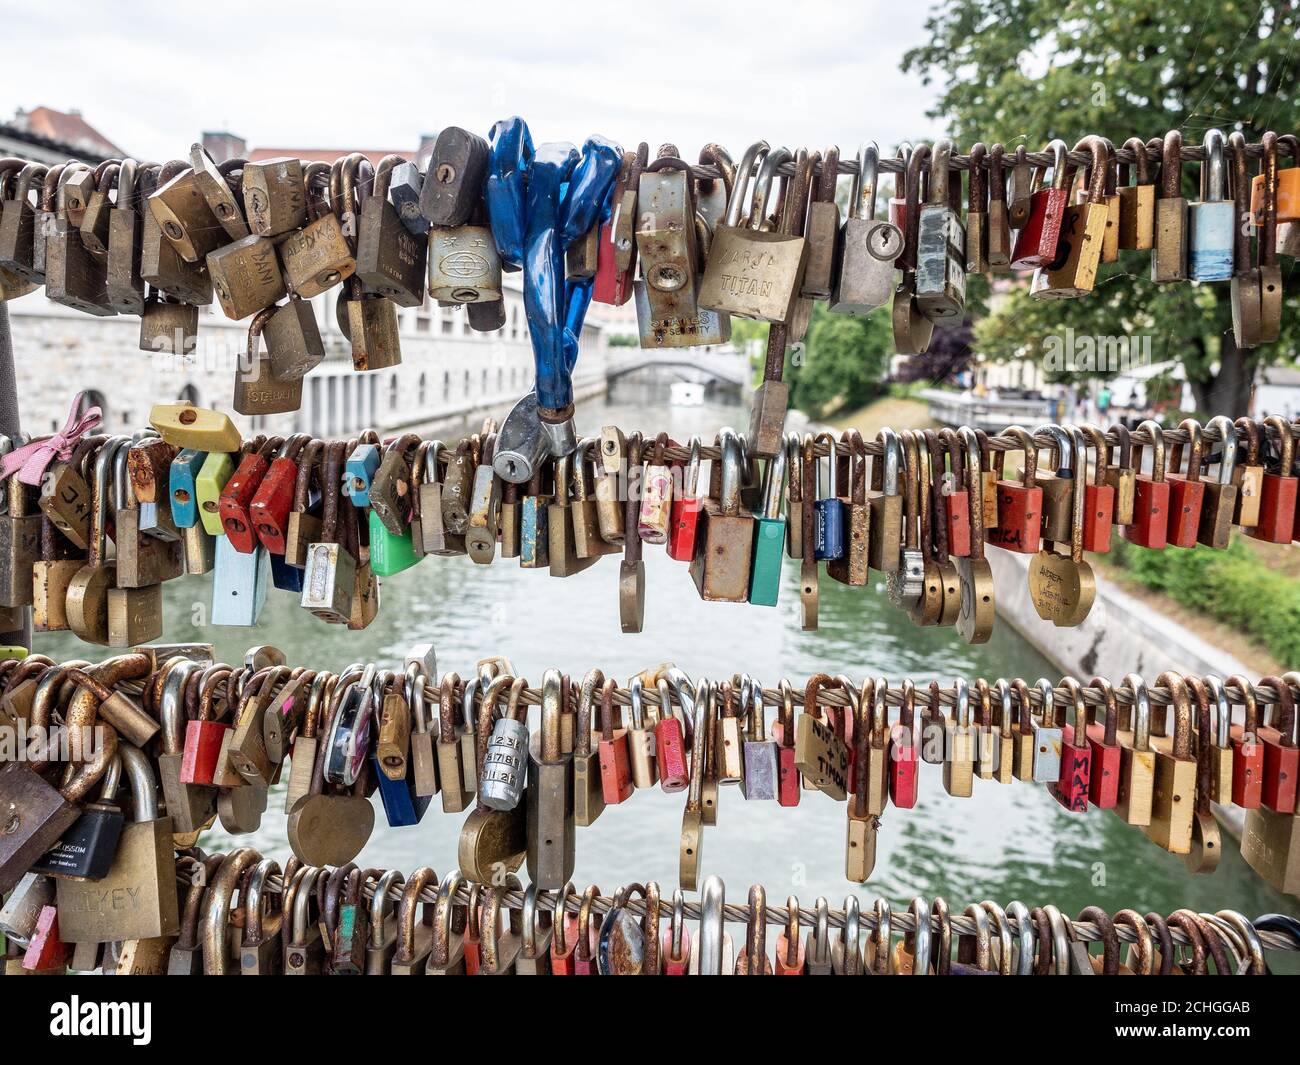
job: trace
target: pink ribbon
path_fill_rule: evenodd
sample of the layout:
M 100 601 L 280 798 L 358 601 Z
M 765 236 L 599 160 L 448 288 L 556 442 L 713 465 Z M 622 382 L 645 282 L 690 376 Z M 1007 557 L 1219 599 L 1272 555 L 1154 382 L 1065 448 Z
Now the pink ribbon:
M 8 453 L 0 461 L 0 477 L 7 478 L 16 473 L 19 482 L 33 486 L 40 486 L 47 466 L 53 461 L 67 461 L 80 438 L 100 424 L 102 412 L 98 406 L 90 406 L 78 416 L 77 412 L 84 398 L 84 392 L 80 392 L 74 397 L 65 427 L 53 436 L 32 442 Z

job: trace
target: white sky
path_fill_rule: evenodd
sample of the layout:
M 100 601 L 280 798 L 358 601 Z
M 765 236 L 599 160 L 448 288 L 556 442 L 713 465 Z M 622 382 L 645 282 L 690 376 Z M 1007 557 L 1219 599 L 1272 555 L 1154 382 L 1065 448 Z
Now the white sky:
M 141 159 L 182 157 L 202 130 L 228 129 L 257 146 L 380 148 L 413 151 L 420 135 L 454 123 L 485 134 L 495 119 L 518 113 L 529 122 L 535 140 L 581 140 L 596 131 L 624 143 L 674 141 L 692 159 L 702 144 L 716 139 L 737 155 L 753 139 L 819 148 L 837 142 L 847 155 L 867 136 L 885 145 L 940 134 L 924 115 L 934 92 L 898 72 L 902 53 L 923 39 L 927 2 L 691 3 L 678 1 L 531 3 L 513 0 L 404 5 L 309 3 L 282 9 L 269 1 L 108 5 L 67 0 L 53 5 L 9 5 L 4 18 L 4 77 L 0 81 L 0 118 L 7 120 L 18 107 L 77 108 L 101 133 Z M 462 11 L 483 21 L 464 22 Z

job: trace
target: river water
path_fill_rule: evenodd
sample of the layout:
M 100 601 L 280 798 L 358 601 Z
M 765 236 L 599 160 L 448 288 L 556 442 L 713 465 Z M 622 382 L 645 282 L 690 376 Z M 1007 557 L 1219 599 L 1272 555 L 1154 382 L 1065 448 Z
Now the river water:
M 849 588 L 824 577 L 820 585 L 820 629 L 801 632 L 797 564 L 788 560 L 777 608 L 701 603 L 684 566 L 647 547 L 645 632 L 634 636 L 619 632 L 616 555 L 564 581 L 504 563 L 479 568 L 464 557 L 433 557 L 383 583 L 380 615 L 363 633 L 321 623 L 303 612 L 292 595 L 272 591 L 258 629 L 206 627 L 208 578 L 184 578 L 166 586 L 166 632 L 168 640 L 213 642 L 222 661 L 238 662 L 251 644 L 269 642 L 283 648 L 291 663 L 336 670 L 357 659 L 400 664 L 410 644 L 433 641 L 441 668 L 468 675 L 478 657 L 501 652 L 534 683 L 549 666 L 580 676 L 594 665 L 621 680 L 651 664 L 672 660 L 694 677 L 748 672 L 770 686 L 783 676 L 801 681 L 813 672 L 845 673 L 858 682 L 867 675 L 950 682 L 953 677 L 1056 676 L 1044 658 L 1002 621 L 986 645 L 969 647 L 951 630 L 916 627 L 885 598 L 882 587 Z M 874 876 L 863 888 L 844 880 L 845 806 L 808 790 L 797 809 L 743 800 L 738 788 L 722 788 L 718 824 L 705 831 L 702 870 L 723 877 L 731 899 L 742 902 L 750 882 L 762 882 L 774 904 L 795 893 L 806 904 L 823 894 L 835 904 L 854 889 L 864 899 L 884 894 L 898 910 L 916 894 L 945 896 L 955 912 L 980 899 L 1056 904 L 1071 916 L 1087 905 L 1148 911 L 1237 909 L 1248 916 L 1295 909 L 1295 902 L 1270 890 L 1252 873 L 1225 833 L 1225 853 L 1214 875 L 1197 876 L 1108 811 L 1067 814 L 1043 787 L 976 781 L 974 800 L 958 801 L 945 794 L 938 766 L 923 765 L 918 806 L 910 811 L 889 810 L 882 821 Z M 678 842 L 684 794 L 669 795 L 656 788 L 606 810 L 594 827 L 579 830 L 575 884 L 598 883 L 607 894 L 623 882 L 658 880 L 667 898 L 677 881 Z M 579 431 L 593 434 L 603 424 L 710 436 L 722 424 L 744 427 L 748 413 L 735 404 L 673 409 L 665 385 L 626 382 L 611 396 L 579 408 Z M 375 795 L 377 827 L 358 864 L 409 870 L 426 863 L 443 873 L 455 866 L 460 815 L 444 815 L 436 798 L 420 826 L 390 829 Z M 239 840 L 283 861 L 288 855 L 282 794 L 273 793 L 259 832 Z M 87 647 L 66 634 L 37 635 L 37 649 L 58 658 L 87 654 Z M 226 849 L 233 842 L 217 829 L 203 837 L 207 849 Z

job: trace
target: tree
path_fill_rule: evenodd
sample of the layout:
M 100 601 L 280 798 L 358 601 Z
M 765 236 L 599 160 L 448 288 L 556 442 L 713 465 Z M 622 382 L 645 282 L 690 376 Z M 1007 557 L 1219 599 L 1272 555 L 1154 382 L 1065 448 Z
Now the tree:
M 865 317 L 831 313 L 817 302 L 805 345 L 793 345 L 788 351 L 784 378 L 790 385 L 792 406 L 818 418 L 839 409 L 852 409 L 862 406 L 880 393 L 888 370 L 893 344 L 888 308 L 882 308 Z
M 1294 53 L 1300 29 L 1300 0 L 1269 0 L 1256 4 L 1223 3 L 1219 0 L 1114 0 L 1106 5 L 1074 0 L 948 0 L 927 20 L 928 43 L 905 54 L 902 67 L 944 85 L 932 116 L 945 119 L 957 144 L 1001 141 L 1011 147 L 1033 135 L 1032 151 L 1058 135 L 1072 145 L 1085 133 L 1100 132 L 1119 144 L 1135 135 L 1148 139 L 1176 126 L 1187 141 L 1198 144 L 1206 128 L 1240 129 L 1252 143 L 1268 128 L 1287 133 L 1300 112 L 1300 82 L 1295 78 Z M 1257 369 L 1294 354 L 1300 273 L 1287 271 L 1282 339 L 1254 350 L 1238 350 L 1232 334 L 1229 284 L 1153 285 L 1143 252 L 1124 252 L 1120 263 L 1103 266 L 1093 295 L 1076 300 L 1035 301 L 1020 286 L 975 328 L 980 351 L 994 357 L 1042 355 L 1044 338 L 1071 325 L 1078 335 L 1117 336 L 1151 333 L 1154 359 L 1180 359 L 1202 412 L 1245 414 Z M 1184 195 L 1196 199 L 1197 166 L 1183 167 Z
M 926 352 L 906 359 L 898 367 L 896 377 L 901 382 L 928 381 L 937 385 L 949 380 L 969 367 L 973 354 L 972 350 L 973 330 L 968 318 L 959 326 L 948 328 L 936 328 L 931 342 Z

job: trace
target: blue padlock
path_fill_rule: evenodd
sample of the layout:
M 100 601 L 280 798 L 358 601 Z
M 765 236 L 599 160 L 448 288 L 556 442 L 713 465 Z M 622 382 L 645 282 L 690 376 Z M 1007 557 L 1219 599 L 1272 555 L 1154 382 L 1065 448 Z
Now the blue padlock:
M 384 730 L 383 715 L 386 687 L 391 676 L 380 674 L 375 679 L 373 701 L 376 712 L 377 727 L 372 730 L 375 740 L 371 753 L 373 777 L 376 781 L 388 824 L 393 827 L 405 827 L 419 824 L 431 801 L 432 795 L 421 796 L 416 794 L 413 762 L 408 751 L 404 775 L 394 781 L 385 772 L 379 756 L 379 743 Z M 399 677 L 396 681 L 396 692 L 401 695 L 404 681 Z
M 830 495 L 821 497 L 821 459 L 817 463 L 817 496 L 814 503 L 814 556 L 817 561 L 827 561 L 841 558 L 844 550 L 843 538 L 844 512 L 843 501 L 838 498 L 838 467 L 834 437 L 827 431 L 816 436 L 816 443 L 826 443 L 830 448 L 828 484 Z
M 1200 166 L 1200 201 L 1190 203 L 1188 214 L 1189 276 L 1191 280 L 1205 282 L 1231 280 L 1233 272 L 1233 256 L 1236 231 L 1235 201 L 1227 198 L 1226 168 L 1223 133 L 1216 128 L 1206 132 L 1203 142 L 1207 157 Z
M 369 491 L 382 457 L 382 447 L 377 443 L 364 442 L 357 445 L 345 462 L 341 488 L 343 495 L 350 499 L 354 507 L 363 508 L 370 505 Z
M 197 500 L 196 478 L 207 456 L 205 452 L 187 448 L 179 451 L 172 461 L 169 470 L 169 489 L 173 522 L 179 528 L 190 528 L 196 524 L 199 516 Z

